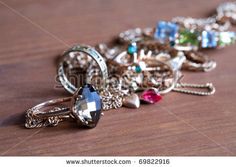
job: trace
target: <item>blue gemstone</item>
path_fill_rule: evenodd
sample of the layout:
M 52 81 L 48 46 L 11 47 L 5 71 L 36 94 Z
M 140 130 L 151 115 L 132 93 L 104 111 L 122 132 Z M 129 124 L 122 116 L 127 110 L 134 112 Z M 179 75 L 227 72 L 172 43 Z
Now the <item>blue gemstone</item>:
M 96 91 L 90 84 L 85 84 L 77 93 L 77 95 L 79 95 L 82 97 L 75 101 L 75 109 L 76 115 L 83 125 L 90 127 L 95 127 L 98 122 L 100 118 L 102 108 L 102 104 L 101 99 L 99 95 Z
M 154 38 L 161 42 L 161 43 L 170 42 L 173 44 L 174 40 L 175 41 L 177 33 L 178 33 L 179 27 L 176 23 L 168 22 L 164 21 L 160 21 L 157 23 L 156 30 L 154 36 Z
M 202 40 L 201 44 L 202 48 L 213 48 L 217 47 L 217 33 L 213 31 L 203 31 L 202 34 Z
M 127 50 L 128 54 L 132 54 L 131 55 L 137 52 L 137 47 L 136 43 L 131 43 L 130 45 L 129 43 Z

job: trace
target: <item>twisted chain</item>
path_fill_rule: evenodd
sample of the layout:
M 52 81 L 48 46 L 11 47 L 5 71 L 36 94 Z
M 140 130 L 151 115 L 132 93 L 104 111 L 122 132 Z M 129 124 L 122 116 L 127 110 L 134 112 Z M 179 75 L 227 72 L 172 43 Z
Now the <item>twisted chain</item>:
M 100 91 L 100 95 L 102 98 L 102 109 L 105 110 L 114 109 L 122 107 L 122 102 L 124 94 L 125 93 L 123 93 L 117 88 L 106 88 Z
M 187 94 L 197 95 L 202 96 L 206 96 L 211 95 L 215 93 L 215 88 L 212 83 L 202 84 L 197 84 L 181 83 L 177 83 L 174 89 L 173 90 L 173 91 Z M 207 89 L 207 91 L 199 91 L 184 89 L 185 88 L 192 88 L 203 89 Z
M 25 127 L 28 128 L 37 128 L 49 126 L 57 126 L 60 121 L 61 123 L 62 119 L 58 116 L 54 116 L 43 118 L 40 117 L 35 114 L 36 113 L 40 111 L 36 108 L 30 108 L 32 109 L 27 110 L 26 114 L 26 118 Z M 63 109 L 65 109 L 60 107 L 56 107 L 48 111 L 49 113 L 52 112 L 58 111 Z

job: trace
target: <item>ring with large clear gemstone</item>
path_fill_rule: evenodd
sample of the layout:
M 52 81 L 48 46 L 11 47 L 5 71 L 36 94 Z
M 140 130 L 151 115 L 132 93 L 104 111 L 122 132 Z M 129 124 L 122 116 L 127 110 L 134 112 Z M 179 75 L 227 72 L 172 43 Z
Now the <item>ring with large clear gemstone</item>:
M 101 98 L 100 97 L 96 90 L 90 84 L 86 84 L 77 91 L 74 95 L 72 99 L 72 107 L 71 112 L 72 110 L 72 115 L 74 116 L 78 123 L 84 126 L 92 128 L 96 126 L 100 118 L 102 106 Z

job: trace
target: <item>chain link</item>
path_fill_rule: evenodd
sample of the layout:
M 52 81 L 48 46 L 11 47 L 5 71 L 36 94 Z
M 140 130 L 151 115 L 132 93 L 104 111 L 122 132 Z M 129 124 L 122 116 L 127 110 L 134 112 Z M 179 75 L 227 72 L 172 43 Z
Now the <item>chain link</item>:
M 124 94 L 125 93 L 123 93 L 117 88 L 113 88 L 107 87 L 109 88 L 106 88 L 100 91 L 100 95 L 102 99 L 102 109 L 105 110 L 114 109 L 122 107 L 122 102 Z
M 202 84 L 196 84 L 182 83 L 178 83 L 174 86 L 176 87 L 171 91 L 173 91 L 181 93 L 196 95 L 202 96 L 206 96 L 211 95 L 215 93 L 215 88 L 212 83 Z M 184 88 L 194 88 L 201 89 L 205 89 L 208 91 L 203 91 L 189 90 Z
M 28 128 L 37 128 L 49 126 L 57 126 L 60 121 L 61 123 L 62 119 L 58 116 L 53 116 L 44 118 L 38 117 L 40 116 L 35 115 L 35 113 L 39 113 L 39 110 L 37 108 L 34 108 L 27 110 L 26 114 L 26 118 L 25 127 Z M 54 108 L 48 111 L 48 113 L 56 112 L 62 110 L 66 108 L 56 107 L 54 107 Z

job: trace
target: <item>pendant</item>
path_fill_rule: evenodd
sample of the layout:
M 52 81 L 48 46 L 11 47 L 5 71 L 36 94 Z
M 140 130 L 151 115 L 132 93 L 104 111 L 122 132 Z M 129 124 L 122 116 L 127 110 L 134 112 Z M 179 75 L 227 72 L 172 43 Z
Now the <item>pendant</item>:
M 156 103 L 162 99 L 161 95 L 154 89 L 147 89 L 149 90 L 145 90 L 140 96 L 140 100 L 145 103 L 149 104 L 153 104 Z
M 130 108 L 139 108 L 140 106 L 140 102 L 139 98 L 137 94 L 132 94 L 123 98 L 123 106 Z

